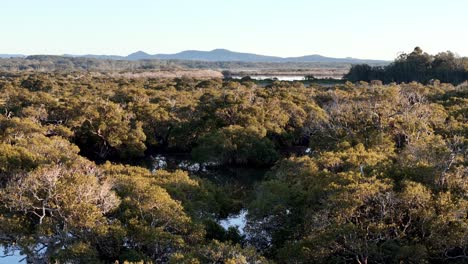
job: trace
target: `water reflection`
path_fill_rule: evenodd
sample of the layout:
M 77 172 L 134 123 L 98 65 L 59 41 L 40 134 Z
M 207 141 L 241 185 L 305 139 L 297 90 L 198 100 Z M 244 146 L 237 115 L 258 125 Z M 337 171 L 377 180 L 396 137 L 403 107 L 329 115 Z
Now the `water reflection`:
M 257 80 L 270 80 L 289 81 L 301 81 L 305 80 L 305 77 L 303 75 L 289 76 L 274 76 L 260 75 L 256 75 L 254 76 L 248 76 L 252 79 Z M 246 76 L 233 76 L 233 79 L 241 79 Z
M 220 220 L 219 223 L 225 230 L 227 230 L 231 227 L 235 227 L 239 232 L 239 234 L 244 235 L 245 233 L 244 229 L 245 229 L 247 223 L 247 219 L 248 211 L 249 210 L 243 209 L 238 213 L 240 214 L 231 215 L 225 219 Z
M 0 246 L 0 263 L 5 264 L 11 264 L 22 263 L 26 263 L 26 259 L 24 255 L 21 255 L 19 250 L 13 250 L 15 249 L 7 250 L 2 246 Z

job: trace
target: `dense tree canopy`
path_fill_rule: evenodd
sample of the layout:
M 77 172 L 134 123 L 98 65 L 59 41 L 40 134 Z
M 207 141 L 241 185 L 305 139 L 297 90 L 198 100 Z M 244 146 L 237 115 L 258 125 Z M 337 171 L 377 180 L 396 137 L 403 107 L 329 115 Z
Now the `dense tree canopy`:
M 423 52 L 421 48 L 417 47 L 410 54 L 402 53 L 394 62 L 387 66 L 378 66 L 372 67 L 365 64 L 353 65 L 350 71 L 344 78 L 352 82 L 361 81 L 369 82 L 375 80 L 379 80 L 385 83 L 397 82 L 398 83 L 406 82 L 406 83 L 414 81 L 426 84 L 436 80 L 447 83 L 459 84 L 468 80 L 468 58 L 456 56 L 453 52 L 448 51 L 433 55 Z
M 465 263 L 468 259 L 467 183 L 468 86 L 435 83 L 424 85 L 404 79 L 405 84 L 349 83 L 332 87 L 306 86 L 299 82 L 275 82 L 267 87 L 261 87 L 251 80 L 120 78 L 89 74 L 15 73 L 0 78 L 0 243 L 6 254 L 19 250 L 32 263 L 235 263 Z M 440 69 L 451 69 L 461 60 L 448 53 L 432 57 L 416 49 L 412 54 L 404 55 L 388 68 L 408 67 L 424 81 L 427 67 L 438 67 L 440 76 L 453 76 Z M 241 232 L 235 228 L 225 229 L 219 225 L 219 219 L 238 213 L 240 209 L 248 210 L 246 227 Z M 191 161 L 179 162 L 177 168 L 164 167 L 165 160 L 156 168 L 147 168 L 146 162 L 165 155 L 182 155 Z M 223 169 L 236 172 L 223 181 L 215 171 Z M 377 69 L 357 65 L 354 70 L 368 73 Z

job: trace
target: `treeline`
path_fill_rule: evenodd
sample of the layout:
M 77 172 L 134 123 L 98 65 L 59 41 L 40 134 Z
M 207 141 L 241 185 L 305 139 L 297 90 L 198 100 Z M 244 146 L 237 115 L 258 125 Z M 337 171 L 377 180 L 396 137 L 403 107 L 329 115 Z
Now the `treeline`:
M 432 81 L 438 80 L 445 83 L 459 84 L 468 80 L 468 58 L 464 57 L 459 57 L 450 51 L 440 53 L 436 55 L 430 55 L 422 50 L 417 46 L 413 52 L 401 54 L 394 62 L 387 66 L 378 66 L 374 67 L 365 64 L 357 65 L 353 65 L 349 72 L 344 78 L 352 82 L 361 81 L 369 82 L 375 80 L 379 80 L 385 83 L 393 83 L 391 82 L 401 83 L 418 82 L 426 84 Z
M 467 182 L 468 86 L 444 84 L 421 85 L 417 83 L 384 85 L 346 84 L 329 87 L 305 87 L 299 82 L 275 82 L 264 88 L 250 81 L 181 79 L 114 78 L 82 74 L 6 74 L 0 80 L 0 244 L 7 254 L 20 249 L 30 263 L 228 263 L 464 263 L 468 260 Z M 150 154 L 174 151 L 190 154 L 194 160 L 224 167 L 232 166 L 268 169 L 267 177 L 261 180 L 242 206 L 249 211 L 244 236 L 235 229 L 224 230 L 217 222 L 221 215 L 238 210 L 238 195 L 246 190 L 243 186 L 224 186 L 202 175 L 180 170 L 151 170 L 136 165 L 138 160 Z M 233 196 L 227 191 L 229 187 L 239 191 Z
M 81 72 L 85 71 L 102 72 L 136 71 L 143 70 L 172 70 L 182 68 L 182 65 L 176 61 L 153 60 L 149 61 L 129 61 L 91 58 L 71 57 L 59 56 L 41 55 L 35 55 L 22 58 L 18 58 L 0 59 L 0 71 L 13 72 L 29 71 L 40 72 Z
M 63 72 L 89 71 L 98 72 L 135 71 L 165 70 L 184 69 L 218 69 L 231 70 L 248 69 L 252 70 L 257 69 L 295 70 L 330 68 L 337 69 L 349 69 L 350 64 L 342 63 L 305 63 L 297 62 L 277 63 L 233 62 L 183 61 L 185 60 L 141 60 L 137 61 L 123 60 L 117 60 L 93 58 L 40 55 L 39 55 L 36 55 L 23 58 L 18 58 L 0 59 L 0 71 L 16 71 Z

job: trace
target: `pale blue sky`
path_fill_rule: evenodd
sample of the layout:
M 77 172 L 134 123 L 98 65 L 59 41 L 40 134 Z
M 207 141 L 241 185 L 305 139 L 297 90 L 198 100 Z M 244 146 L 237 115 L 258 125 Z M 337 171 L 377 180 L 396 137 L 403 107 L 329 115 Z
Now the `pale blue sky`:
M 140 50 L 150 53 L 173 53 L 188 49 L 208 50 L 222 48 L 238 51 L 281 56 L 293 56 L 316 54 L 337 57 L 351 57 L 384 59 L 393 59 L 400 51 L 411 51 L 417 44 L 430 53 L 451 50 L 461 55 L 468 56 L 468 0 L 319 0 L 289 0 L 285 1 L 263 0 L 108 0 L 0 0 L 0 53 L 45 54 L 110 54 L 125 55 Z

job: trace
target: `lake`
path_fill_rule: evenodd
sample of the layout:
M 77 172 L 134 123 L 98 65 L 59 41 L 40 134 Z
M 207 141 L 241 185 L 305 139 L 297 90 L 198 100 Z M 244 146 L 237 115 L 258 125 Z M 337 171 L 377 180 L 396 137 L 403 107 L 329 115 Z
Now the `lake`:
M 276 79 L 280 81 L 301 81 L 305 80 L 305 77 L 303 75 L 287 76 L 274 76 L 260 75 L 256 75 L 254 76 L 250 76 L 252 79 L 257 80 Z M 241 79 L 246 76 L 234 76 L 231 78 L 236 79 Z

